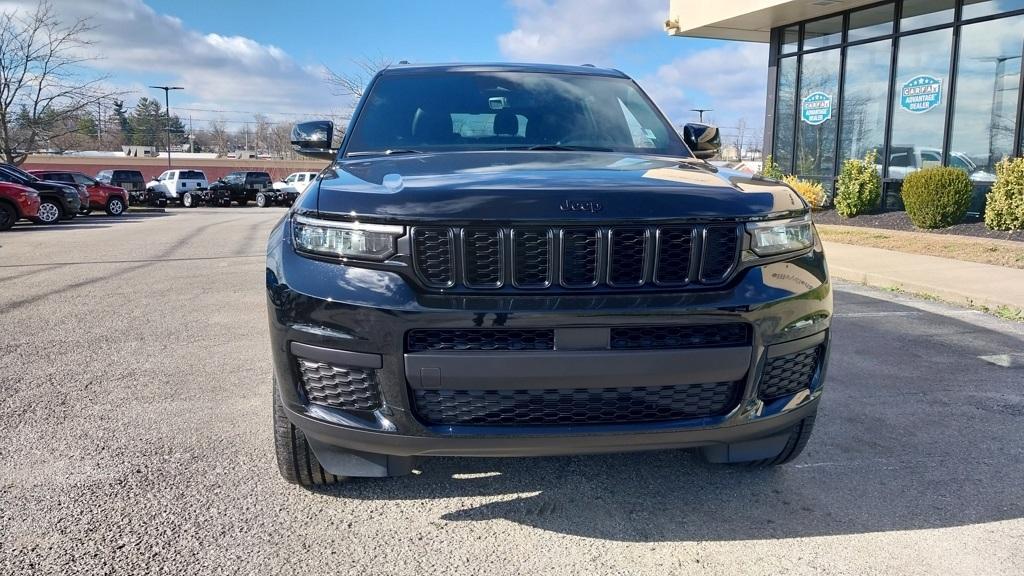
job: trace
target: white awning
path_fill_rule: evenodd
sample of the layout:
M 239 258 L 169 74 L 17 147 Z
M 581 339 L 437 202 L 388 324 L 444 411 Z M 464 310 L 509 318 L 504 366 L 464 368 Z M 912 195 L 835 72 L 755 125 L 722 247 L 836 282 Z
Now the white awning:
M 850 9 L 875 3 L 879 0 L 730 0 L 726 1 L 692 0 L 670 0 L 669 16 L 665 26 L 669 35 L 760 42 L 769 42 L 770 29 L 809 19 L 824 16 Z

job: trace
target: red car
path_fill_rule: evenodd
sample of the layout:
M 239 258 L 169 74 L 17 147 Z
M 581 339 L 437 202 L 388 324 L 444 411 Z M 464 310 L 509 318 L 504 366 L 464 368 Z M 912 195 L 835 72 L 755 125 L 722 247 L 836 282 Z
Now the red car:
M 87 214 L 92 210 L 103 210 L 111 216 L 121 216 L 129 205 L 128 194 L 125 189 L 100 182 L 80 172 L 59 170 L 30 170 L 29 172 L 43 180 L 60 182 L 79 186 L 87 191 L 88 203 L 83 198 L 83 213 Z
M 9 230 L 19 218 L 29 219 L 36 218 L 40 204 L 40 197 L 34 189 L 10 182 L 0 182 L 0 231 Z

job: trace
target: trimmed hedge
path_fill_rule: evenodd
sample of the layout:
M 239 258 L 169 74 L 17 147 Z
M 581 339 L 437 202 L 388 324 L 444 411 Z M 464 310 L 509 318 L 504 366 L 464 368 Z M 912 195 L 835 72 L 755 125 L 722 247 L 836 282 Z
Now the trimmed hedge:
M 812 210 L 819 210 L 823 208 L 826 197 L 826 193 L 824 187 L 819 183 L 814 181 L 802 180 L 795 176 L 785 176 L 782 181 L 792 188 L 811 206 Z
M 931 229 L 947 227 L 962 221 L 970 205 L 972 192 L 972 183 L 967 173 L 963 170 L 950 167 L 931 167 L 910 173 L 902 183 L 901 193 L 906 212 L 911 221 L 919 228 Z
M 986 200 L 985 223 L 988 228 L 995 230 L 1019 230 L 1024 229 L 1024 158 L 1005 158 L 996 165 L 997 178 Z
M 869 150 L 863 159 L 852 159 L 844 162 L 839 176 L 836 182 L 835 204 L 837 213 L 844 217 L 853 217 L 873 210 L 879 205 L 881 198 L 881 180 L 876 166 L 877 158 L 877 151 Z

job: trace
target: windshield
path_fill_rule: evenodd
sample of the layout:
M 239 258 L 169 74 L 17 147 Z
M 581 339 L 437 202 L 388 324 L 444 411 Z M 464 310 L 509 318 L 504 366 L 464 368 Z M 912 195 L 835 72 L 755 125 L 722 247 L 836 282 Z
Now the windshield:
M 689 157 L 689 153 L 674 130 L 633 82 L 625 78 L 576 74 L 513 72 L 449 72 L 384 74 L 374 83 L 352 127 L 344 155 L 353 156 L 392 152 L 540 149 L 574 149 L 656 154 Z

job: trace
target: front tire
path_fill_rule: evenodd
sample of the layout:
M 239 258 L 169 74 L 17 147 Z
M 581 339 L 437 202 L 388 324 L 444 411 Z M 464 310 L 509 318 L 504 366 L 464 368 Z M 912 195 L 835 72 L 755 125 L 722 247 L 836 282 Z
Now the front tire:
M 279 396 L 276 378 L 273 385 L 273 422 L 276 458 L 280 475 L 290 483 L 306 487 L 330 485 L 340 482 L 342 478 L 324 470 L 309 445 L 304 434 L 288 420 Z
M 117 197 L 113 197 L 108 200 L 105 210 L 108 215 L 113 216 L 119 216 L 123 215 L 125 208 L 123 200 Z
M 14 225 L 18 218 L 18 212 L 11 206 L 0 203 L 0 231 L 5 231 L 11 229 Z
M 268 206 L 267 197 L 261 193 L 256 195 L 256 205 L 260 208 L 264 208 Z
M 40 204 L 36 217 L 34 221 L 41 224 L 51 225 L 57 223 L 64 217 L 62 208 L 57 202 L 50 200 L 43 200 Z

